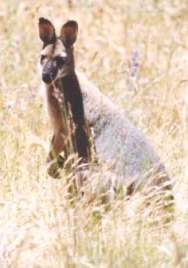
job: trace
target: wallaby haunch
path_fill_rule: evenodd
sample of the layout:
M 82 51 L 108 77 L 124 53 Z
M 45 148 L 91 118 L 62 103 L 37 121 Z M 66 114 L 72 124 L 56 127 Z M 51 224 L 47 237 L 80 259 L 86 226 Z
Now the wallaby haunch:
M 158 156 L 140 131 L 132 125 L 126 117 L 123 111 L 117 107 L 80 73 L 75 70 L 73 50 L 73 45 L 77 38 L 78 26 L 75 21 L 69 21 L 62 26 L 61 32 L 59 37 L 56 36 L 55 29 L 52 23 L 48 19 L 39 18 L 39 33 L 40 37 L 43 42 L 43 48 L 41 54 L 42 78 L 46 88 L 47 102 L 48 108 L 54 131 L 52 142 L 52 149 L 48 157 L 48 162 L 54 158 L 58 159 L 60 153 L 64 150 L 64 157 L 67 158 L 68 154 L 66 145 L 67 135 L 68 135 L 60 105 L 62 94 L 67 113 L 71 112 L 74 127 L 73 138 L 78 156 L 85 162 L 89 161 L 90 148 L 88 131 L 87 125 L 93 129 L 93 137 L 96 153 L 96 157 L 99 163 L 106 163 L 113 172 L 117 175 L 119 182 L 127 185 L 129 193 L 133 191 L 141 184 L 159 184 L 164 182 L 166 189 L 170 189 L 170 181 L 165 169 Z M 60 93 L 60 100 L 55 95 L 58 88 Z M 155 179 L 150 181 L 151 176 Z

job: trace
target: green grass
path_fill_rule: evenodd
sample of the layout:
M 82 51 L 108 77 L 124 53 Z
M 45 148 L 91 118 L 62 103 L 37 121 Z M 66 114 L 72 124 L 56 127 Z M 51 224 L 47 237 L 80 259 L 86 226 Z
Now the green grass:
M 139 267 L 188 267 L 188 235 L 187 166 L 188 162 L 187 107 L 187 76 L 188 64 L 187 53 L 188 36 L 187 32 L 188 18 L 188 4 L 186 0 L 152 0 L 114 1 L 110 0 L 92 1 L 73 1 L 73 7 L 69 8 L 68 1 L 7 0 L 0 3 L 0 144 L 1 151 L 0 158 L 0 266 L 13 268 L 38 267 Z M 74 207 L 67 197 L 66 175 L 60 180 L 54 180 L 47 176 L 45 161 L 52 132 L 40 93 L 40 76 L 37 65 L 41 47 L 41 43 L 38 36 L 38 18 L 42 16 L 47 17 L 53 21 L 58 29 L 68 19 L 76 19 L 79 24 L 79 36 L 76 46 L 76 62 L 78 69 L 84 71 L 87 75 L 104 93 L 112 98 L 115 103 L 124 108 L 129 118 L 146 134 L 165 164 L 174 184 L 174 192 L 176 203 L 176 211 L 172 223 L 167 227 L 155 213 L 155 206 L 151 209 L 145 205 L 144 193 L 138 193 L 130 200 L 117 199 L 107 211 L 104 205 L 99 205 L 97 201 L 89 203 L 84 198 L 76 201 Z M 136 50 L 139 55 L 139 65 L 138 76 L 134 81 L 130 80 L 129 74 L 132 56 Z M 131 83 L 133 87 L 127 87 Z

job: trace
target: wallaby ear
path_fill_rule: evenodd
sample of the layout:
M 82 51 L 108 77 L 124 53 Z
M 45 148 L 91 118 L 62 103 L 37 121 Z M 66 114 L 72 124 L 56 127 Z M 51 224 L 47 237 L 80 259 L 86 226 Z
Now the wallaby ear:
M 39 35 L 41 40 L 46 44 L 54 43 L 56 39 L 55 29 L 52 23 L 48 20 L 44 18 L 39 18 Z
M 76 21 L 71 20 L 69 21 L 62 26 L 61 31 L 61 38 L 63 42 L 66 47 L 71 47 L 73 45 L 77 38 L 78 29 L 78 25 Z

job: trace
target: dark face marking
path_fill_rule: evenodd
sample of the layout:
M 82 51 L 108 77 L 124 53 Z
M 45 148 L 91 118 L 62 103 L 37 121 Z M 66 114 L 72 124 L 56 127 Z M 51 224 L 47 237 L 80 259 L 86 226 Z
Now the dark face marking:
M 64 46 L 61 40 L 57 39 L 56 43 L 52 45 L 52 44 L 47 45 L 42 51 L 40 61 L 42 68 L 42 79 L 44 83 L 49 84 L 61 77 L 63 77 L 63 74 L 66 73 L 67 65 L 67 54 L 66 54 Z
M 49 84 L 53 81 L 54 81 L 57 75 L 58 71 L 58 67 L 56 63 L 56 61 L 52 60 L 47 60 L 47 61 L 44 66 L 43 68 L 42 77 L 43 82 L 47 83 L 45 84 Z
M 43 63 L 43 61 L 48 57 L 45 55 L 41 55 L 40 62 L 41 66 Z
M 67 58 L 59 55 L 55 57 L 54 60 L 56 63 L 58 67 L 58 68 L 62 68 L 63 66 L 66 62 Z

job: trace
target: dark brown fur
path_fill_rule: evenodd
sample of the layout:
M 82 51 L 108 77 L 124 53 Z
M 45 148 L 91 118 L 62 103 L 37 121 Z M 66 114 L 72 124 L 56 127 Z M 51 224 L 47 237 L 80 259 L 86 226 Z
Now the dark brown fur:
M 63 78 L 59 79 L 56 83 L 56 85 L 63 94 L 64 96 L 64 100 L 67 112 L 69 111 L 68 109 L 68 105 L 70 105 L 72 116 L 73 122 L 75 126 L 75 130 L 73 134 L 73 141 L 75 144 L 78 155 L 82 160 L 82 161 L 87 162 L 89 159 L 89 138 L 87 132 L 87 128 L 85 120 L 82 95 L 78 80 L 75 73 L 73 72 L 69 75 L 68 75 Z

